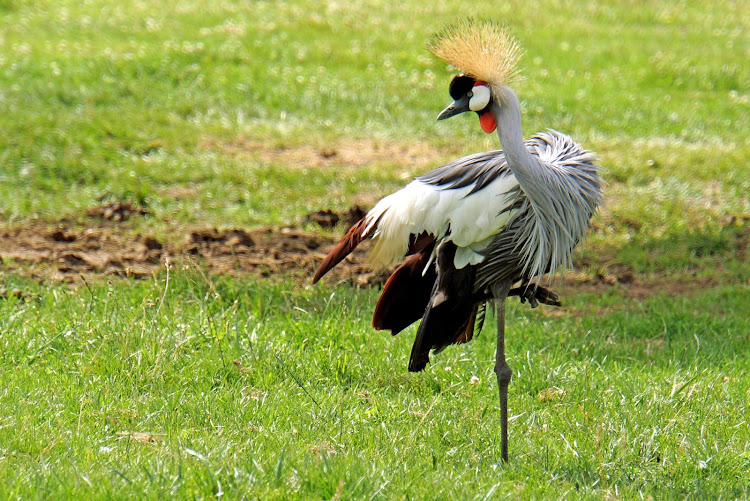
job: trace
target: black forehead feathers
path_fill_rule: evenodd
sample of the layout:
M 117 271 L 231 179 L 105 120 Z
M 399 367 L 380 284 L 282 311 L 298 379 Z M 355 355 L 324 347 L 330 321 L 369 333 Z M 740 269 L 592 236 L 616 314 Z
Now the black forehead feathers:
M 469 76 L 465 75 L 459 75 L 454 77 L 450 84 L 449 89 L 449 94 L 455 101 L 470 91 L 473 87 L 476 81 L 475 79 Z

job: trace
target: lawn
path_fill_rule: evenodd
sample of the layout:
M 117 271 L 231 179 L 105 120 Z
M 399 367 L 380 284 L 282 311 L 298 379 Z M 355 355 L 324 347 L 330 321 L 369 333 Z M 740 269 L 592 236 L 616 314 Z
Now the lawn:
M 0 498 L 252 498 L 265 499 L 750 498 L 750 322 L 750 267 L 747 261 L 750 215 L 750 16 L 741 2 L 593 2 L 470 3 L 381 2 L 140 2 L 0 0 L 0 400 Z M 564 308 L 509 306 L 507 349 L 514 375 L 510 388 L 510 463 L 499 463 L 499 414 L 494 373 L 494 319 L 476 340 L 438 354 L 424 374 L 405 371 L 415 328 L 394 338 L 368 327 L 378 287 L 352 287 L 340 279 L 309 286 L 303 270 L 218 273 L 197 255 L 189 260 L 184 235 L 207 228 L 296 228 L 329 240 L 346 228 L 321 229 L 304 219 L 313 210 L 369 206 L 413 177 L 462 154 L 498 147 L 468 116 L 437 123 L 435 117 L 449 101 L 447 86 L 454 71 L 426 53 L 425 40 L 447 21 L 472 13 L 504 22 L 524 45 L 523 80 L 517 83 L 526 135 L 552 126 L 597 152 L 606 170 L 606 201 L 573 271 L 552 285 L 563 295 Z M 81 235 L 90 229 L 122 239 L 156 238 L 171 258 L 148 276 L 63 271 L 59 253 L 28 259 L 10 254 L 1 235 L 20 230 Z M 124 203 L 143 211 L 122 222 L 92 218 L 89 210 L 111 203 Z
M 600 299 L 582 294 L 569 302 L 565 315 L 550 316 L 513 304 L 508 319 L 510 362 L 515 374 L 511 387 L 511 463 L 499 466 L 499 435 L 492 324 L 474 343 L 442 353 L 425 373 L 412 375 L 405 371 L 411 341 L 407 333 L 396 338 L 369 331 L 365 320 L 377 291 L 346 288 L 299 289 L 291 284 L 248 283 L 229 279 L 205 280 L 198 274 L 173 272 L 158 279 L 98 284 L 76 290 L 19 282 L 29 296 L 2 303 L 4 387 L 0 395 L 2 498 L 177 497 L 338 498 L 410 498 L 559 497 L 747 497 L 748 443 L 746 403 L 750 386 L 747 320 L 735 312 L 749 310 L 750 299 L 741 286 L 717 288 L 691 299 L 662 297 L 623 304 L 617 292 Z

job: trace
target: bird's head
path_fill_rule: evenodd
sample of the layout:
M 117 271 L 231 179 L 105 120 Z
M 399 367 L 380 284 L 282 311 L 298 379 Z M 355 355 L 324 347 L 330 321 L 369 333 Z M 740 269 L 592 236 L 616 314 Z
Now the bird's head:
M 458 75 L 452 79 L 449 89 L 449 92 L 454 101 L 438 115 L 437 120 L 442 120 L 470 110 L 476 112 L 479 117 L 481 127 L 487 133 L 491 133 L 496 129 L 497 125 L 494 115 L 489 111 L 493 100 L 491 89 L 485 82 L 466 75 Z
M 517 63 L 523 53 L 519 44 L 506 30 L 493 22 L 485 20 L 467 19 L 448 26 L 433 36 L 428 45 L 428 49 L 436 56 L 462 71 L 461 75 L 454 77 L 448 90 L 454 101 L 438 117 L 438 121 L 468 111 L 474 111 L 478 114 L 482 129 L 489 134 L 498 126 L 492 110 L 493 106 L 502 106 L 503 97 L 507 92 L 506 85 L 518 76 Z

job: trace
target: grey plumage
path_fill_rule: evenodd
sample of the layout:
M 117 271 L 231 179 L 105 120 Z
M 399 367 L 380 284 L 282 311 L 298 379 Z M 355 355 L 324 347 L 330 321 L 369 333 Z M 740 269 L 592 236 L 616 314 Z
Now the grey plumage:
M 558 268 L 572 266 L 572 250 L 587 232 L 590 219 L 602 201 L 601 193 L 602 183 L 594 155 L 580 147 L 567 136 L 554 131 L 535 136 L 529 141 L 533 157 L 538 159 L 537 175 L 526 180 L 523 187 L 528 203 L 527 215 L 521 210 L 522 217 L 528 218 L 525 224 L 519 226 L 519 233 L 515 239 L 524 261 L 524 277 L 537 277 L 547 272 L 554 273 Z M 488 253 L 488 262 L 495 262 L 499 256 L 498 250 L 490 249 Z M 495 279 L 491 275 L 479 279 L 490 283 Z
M 510 173 L 502 150 L 491 151 L 474 154 L 453 161 L 415 179 L 419 181 L 434 186 L 441 190 L 461 188 L 472 185 L 472 189 L 467 196 L 475 193 L 486 187 L 489 183 L 500 176 L 504 176 Z
M 555 131 L 534 136 L 526 142 L 526 146 L 539 163 L 539 176 L 525 183 L 519 195 L 520 207 L 507 227 L 490 246 L 486 253 L 486 259 L 478 271 L 477 288 L 486 287 L 495 281 L 508 278 L 513 280 L 538 278 L 545 273 L 555 273 L 559 268 L 572 266 L 572 253 L 575 246 L 584 238 L 590 219 L 601 202 L 601 181 L 599 177 L 594 155 L 582 148 L 568 137 Z M 521 266 L 521 276 L 513 276 Z
M 476 291 L 487 289 L 493 282 L 501 280 L 528 281 L 549 272 L 554 273 L 558 268 L 572 265 L 572 250 L 582 240 L 588 228 L 588 221 L 601 203 L 602 179 L 598 176 L 597 158 L 565 135 L 554 130 L 537 134 L 524 142 L 525 149 L 538 161 L 539 177 L 530 179 L 531 186 L 522 188 L 518 183 L 512 190 L 514 202 L 504 209 L 511 212 L 512 218 L 484 252 L 485 260 L 477 266 Z M 476 194 L 497 178 L 514 175 L 502 150 L 495 150 L 467 156 L 449 163 L 417 178 L 421 182 L 432 185 L 441 191 L 473 186 L 467 197 Z M 526 190 L 542 194 L 531 200 Z

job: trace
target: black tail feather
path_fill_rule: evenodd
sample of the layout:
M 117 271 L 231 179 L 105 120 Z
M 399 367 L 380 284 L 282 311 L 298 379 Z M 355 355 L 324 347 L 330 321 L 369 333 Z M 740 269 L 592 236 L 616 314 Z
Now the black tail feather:
M 440 350 L 450 344 L 468 342 L 472 337 L 478 308 L 473 289 L 475 270 L 471 265 L 459 270 L 455 269 L 453 265 L 456 247 L 453 243 L 441 243 L 437 256 L 438 277 L 418 330 L 412 350 L 409 365 L 409 371 L 416 372 L 423 370 L 429 361 L 429 353 L 431 349 Z

